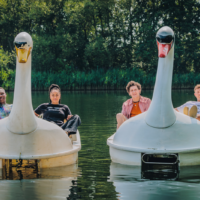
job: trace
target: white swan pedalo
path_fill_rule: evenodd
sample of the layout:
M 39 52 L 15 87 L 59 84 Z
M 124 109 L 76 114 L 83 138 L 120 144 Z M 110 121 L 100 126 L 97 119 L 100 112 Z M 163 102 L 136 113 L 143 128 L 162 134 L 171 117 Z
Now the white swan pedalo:
M 54 124 L 38 118 L 34 114 L 31 96 L 31 60 L 33 45 L 31 36 L 25 32 L 21 32 L 16 37 L 14 41 L 17 54 L 16 63 L 16 72 L 14 96 L 13 107 L 8 118 L 0 119 L 0 161 L 3 159 L 38 159 L 41 168 L 69 165 L 77 162 L 78 156 L 78 151 L 81 149 L 80 136 L 77 130 L 77 141 L 72 144 L 67 134 L 58 126 Z M 1 168 L 1 162 L 0 163 Z
M 113 162 L 130 165 L 142 165 L 142 155 L 147 154 L 156 155 L 160 156 L 170 154 L 175 154 L 178 158 L 180 166 L 189 165 L 200 165 L 200 122 L 195 119 L 178 112 L 174 110 L 171 99 L 171 89 L 173 66 L 175 41 L 174 32 L 170 27 L 165 26 L 158 31 L 156 36 L 159 55 L 157 74 L 152 101 L 149 110 L 135 117 L 131 118 L 122 124 L 115 134 L 108 138 L 107 143 L 110 149 L 110 155 Z

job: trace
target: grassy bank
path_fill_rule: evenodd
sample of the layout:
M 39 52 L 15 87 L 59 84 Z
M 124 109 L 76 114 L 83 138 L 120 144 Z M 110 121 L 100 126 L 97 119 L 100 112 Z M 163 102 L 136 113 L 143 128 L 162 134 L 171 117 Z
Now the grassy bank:
M 110 69 L 106 71 L 100 69 L 98 70 L 93 70 L 88 72 L 84 72 L 78 71 L 69 73 L 65 71 L 59 73 L 51 72 L 44 72 L 32 71 L 32 90 L 47 90 L 50 84 L 54 83 L 59 85 L 63 90 L 82 90 L 87 89 L 85 90 L 96 89 L 124 89 L 127 83 L 131 80 L 137 81 L 142 84 L 143 89 L 152 89 L 155 83 L 155 74 L 148 74 L 140 69 L 136 68 L 131 69 Z M 190 73 L 186 74 L 173 74 L 173 88 L 181 89 L 186 88 L 193 88 L 196 84 L 200 83 L 200 74 Z M 14 88 L 15 72 L 13 71 L 8 75 L 7 79 L 3 82 L 2 86 L 9 90 L 13 90 Z

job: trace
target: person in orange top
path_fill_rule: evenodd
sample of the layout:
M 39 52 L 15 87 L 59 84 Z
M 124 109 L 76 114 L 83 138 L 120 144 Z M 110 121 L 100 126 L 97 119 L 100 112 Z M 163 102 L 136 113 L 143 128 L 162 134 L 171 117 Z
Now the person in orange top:
M 130 114 L 130 118 L 142 113 L 139 106 L 139 101 L 137 102 L 133 102 L 133 107 Z
M 147 111 L 150 105 L 151 101 L 149 98 L 144 97 L 140 95 L 141 93 L 141 85 L 138 83 L 134 81 L 131 81 L 127 84 L 126 89 L 128 93 L 132 98 L 123 103 L 122 110 L 122 112 L 117 114 L 116 116 L 117 122 L 117 130 L 122 124 L 122 123 L 128 119 L 144 112 Z

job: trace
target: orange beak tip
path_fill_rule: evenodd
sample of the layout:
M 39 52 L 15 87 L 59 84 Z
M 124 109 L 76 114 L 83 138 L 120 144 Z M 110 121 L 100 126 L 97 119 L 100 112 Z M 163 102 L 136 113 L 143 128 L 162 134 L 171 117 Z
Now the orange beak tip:
M 163 58 L 165 58 L 168 54 L 171 48 L 172 43 L 168 44 L 163 44 L 157 43 L 158 45 L 158 57 Z

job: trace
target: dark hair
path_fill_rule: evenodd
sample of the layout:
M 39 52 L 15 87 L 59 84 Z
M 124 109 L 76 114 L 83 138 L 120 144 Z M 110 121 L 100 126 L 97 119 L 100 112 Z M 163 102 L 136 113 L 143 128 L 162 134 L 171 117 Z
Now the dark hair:
M 61 94 L 61 90 L 59 86 L 55 84 L 52 84 L 49 88 L 49 97 L 52 90 L 58 90 Z M 60 98 L 59 103 L 60 105 L 61 100 Z M 50 98 L 50 102 L 51 104 L 51 100 Z
M 134 81 L 131 81 L 127 84 L 126 89 L 129 94 L 130 88 L 130 87 L 135 86 L 137 86 L 138 90 L 141 90 L 142 89 L 140 84 L 139 83 Z

